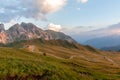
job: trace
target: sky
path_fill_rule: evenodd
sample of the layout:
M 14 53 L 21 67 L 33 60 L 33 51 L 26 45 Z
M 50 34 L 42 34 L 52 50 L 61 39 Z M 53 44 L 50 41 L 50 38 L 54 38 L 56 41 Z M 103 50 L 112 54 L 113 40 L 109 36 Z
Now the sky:
M 7 29 L 11 26 L 16 23 L 27 22 L 31 22 L 35 24 L 41 28 L 45 29 L 49 29 L 57 31 L 61 31 L 74 37 L 74 35 L 78 35 L 76 39 L 78 39 L 78 37 L 83 38 L 85 37 L 81 37 L 80 34 L 82 34 L 86 32 L 98 29 L 107 27 L 109 25 L 116 24 L 120 22 L 120 4 L 119 6 L 120 0 L 0 0 L 0 23 L 4 23 L 5 24 L 5 28 Z

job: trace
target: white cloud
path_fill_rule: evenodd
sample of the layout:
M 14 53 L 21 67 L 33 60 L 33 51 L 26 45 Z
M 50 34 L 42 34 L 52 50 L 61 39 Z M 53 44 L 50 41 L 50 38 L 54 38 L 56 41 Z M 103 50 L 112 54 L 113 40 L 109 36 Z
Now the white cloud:
M 55 12 L 63 8 L 63 7 L 67 2 L 67 0 L 11 0 L 13 1 L 7 0 L 1 0 L 0 5 L 0 22 L 9 22 L 13 19 L 17 17 L 23 17 L 28 18 L 39 19 L 41 18 L 42 20 L 46 20 L 46 17 L 45 17 L 47 14 Z
M 67 0 L 38 0 L 36 1 L 38 6 L 38 7 L 40 11 L 44 14 L 55 12 L 59 10 L 66 4 Z
M 11 20 L 10 22 L 6 23 L 4 23 L 5 27 L 5 29 L 8 29 L 12 26 L 17 23 L 15 20 Z
M 89 1 L 87 0 L 76 0 L 81 3 L 85 3 Z
M 57 32 L 61 31 L 62 28 L 61 25 L 58 25 L 51 23 L 49 24 L 48 24 L 47 28 L 50 30 L 57 31 Z
M 56 12 L 63 8 L 67 3 L 68 0 L 0 0 L 0 22 L 5 22 L 5 23 L 9 22 L 14 19 L 16 19 L 17 16 L 18 18 L 23 17 L 28 19 L 32 18 L 33 19 L 39 19 L 47 21 L 45 20 L 47 20 L 46 17 L 47 14 Z M 87 0 L 76 0 L 81 3 L 85 3 L 89 1 Z M 80 10 L 80 8 L 77 8 L 77 10 Z

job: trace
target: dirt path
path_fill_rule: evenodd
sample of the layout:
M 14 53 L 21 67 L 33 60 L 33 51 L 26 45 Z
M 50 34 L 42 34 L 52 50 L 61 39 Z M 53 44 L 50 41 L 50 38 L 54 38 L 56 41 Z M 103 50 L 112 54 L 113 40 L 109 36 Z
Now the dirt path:
M 72 59 L 76 57 L 82 58 L 88 61 L 90 61 L 88 58 L 83 55 L 73 55 L 68 59 Z
M 68 59 L 74 59 L 72 58 L 79 57 L 85 59 L 87 61 L 99 62 L 100 61 L 96 59 L 98 58 L 92 59 L 90 59 L 86 57 L 83 55 L 73 55 Z M 101 56 L 101 59 L 102 57 L 105 61 L 106 60 L 111 63 L 119 66 L 119 64 L 118 64 L 113 60 L 108 57 L 104 56 Z
M 109 58 L 105 56 L 103 56 L 104 59 L 112 63 L 113 64 L 120 66 L 120 65 L 116 63 L 116 62 Z
M 51 56 L 59 59 L 64 59 L 66 58 L 59 57 L 52 54 L 46 53 L 47 56 Z M 43 52 L 39 52 L 39 54 L 43 55 L 45 53 Z

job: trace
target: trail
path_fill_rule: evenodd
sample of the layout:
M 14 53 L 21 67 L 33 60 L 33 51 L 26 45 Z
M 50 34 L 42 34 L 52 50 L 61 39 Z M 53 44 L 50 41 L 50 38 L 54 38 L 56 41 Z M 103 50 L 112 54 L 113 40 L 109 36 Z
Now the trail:
M 68 59 L 74 59 L 72 58 L 79 57 L 85 59 L 87 61 L 99 62 L 100 61 L 96 59 L 98 58 L 94 59 L 89 59 L 83 55 L 73 55 Z M 109 62 L 118 66 L 120 66 L 119 64 L 118 64 L 113 60 L 108 57 L 104 56 L 101 56 L 102 59 L 103 57 L 103 59 L 108 61 Z
M 74 59 L 72 58 L 78 57 L 82 58 L 88 61 L 91 61 L 83 55 L 73 55 L 68 59 Z
M 120 66 L 120 65 L 116 63 L 116 62 L 109 58 L 105 56 L 103 56 L 104 59 L 112 63 L 113 64 Z
M 64 59 L 66 58 L 59 57 L 52 54 L 46 53 L 46 56 L 50 56 L 60 59 Z M 42 55 L 43 55 L 44 52 L 37 52 Z
M 76 57 L 82 58 L 87 61 L 98 62 L 100 62 L 99 59 L 96 58 L 92 59 L 86 57 L 86 56 L 78 54 L 79 55 L 71 55 L 68 59 L 72 59 Z M 107 60 L 107 61 L 118 66 L 120 66 L 119 64 L 118 64 L 113 60 L 108 57 L 101 55 L 100 54 L 101 58 L 105 59 L 103 60 Z M 66 59 L 55 55 L 54 54 L 46 53 L 46 56 L 49 56 L 54 57 L 58 59 L 62 59 L 66 60 Z M 32 52 L 34 52 L 35 46 L 32 46 L 31 49 Z M 42 55 L 43 55 L 44 52 L 37 52 Z

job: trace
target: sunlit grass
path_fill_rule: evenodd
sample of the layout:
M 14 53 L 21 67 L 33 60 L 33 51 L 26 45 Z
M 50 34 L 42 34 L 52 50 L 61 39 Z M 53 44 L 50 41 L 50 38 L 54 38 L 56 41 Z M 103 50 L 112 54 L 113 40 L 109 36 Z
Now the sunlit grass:
M 106 56 L 115 60 L 119 59 L 119 57 L 120 55 L 116 54 L 114 55 L 110 53 L 109 54 L 105 52 L 98 50 L 89 46 L 74 45 L 74 44 L 67 43 L 63 41 L 44 41 L 37 39 L 38 40 L 34 40 L 17 42 L 6 45 L 7 47 L 0 48 L 0 79 L 13 79 L 17 80 L 22 79 L 27 80 L 25 79 L 31 80 L 29 79 L 36 80 L 34 79 L 49 80 L 115 80 L 120 78 L 120 68 L 117 64 L 113 64 L 109 61 L 104 58 L 104 56 Z M 27 45 L 34 45 L 35 47 L 34 52 L 30 52 L 32 51 L 23 47 Z M 44 52 L 47 55 L 43 55 Z M 119 61 L 116 62 L 119 64 Z M 117 59 L 114 57 L 118 57 Z M 7 48 L 10 47 L 12 48 Z
M 46 80 L 44 79 L 53 80 L 90 80 L 95 79 L 99 80 L 108 79 L 115 79 L 119 78 L 119 74 L 114 74 L 110 73 L 110 74 L 106 73 L 105 74 L 103 70 L 100 71 L 96 69 L 96 70 L 89 66 L 86 66 L 90 64 L 86 64 L 87 63 L 82 64 L 82 62 L 78 60 L 58 59 L 54 57 L 46 56 L 36 53 L 32 53 L 24 50 L 8 48 L 0 48 L 0 78 L 3 79 L 11 78 L 18 79 L 39 79 Z M 106 69 L 106 67 L 103 66 L 101 67 Z M 96 66 L 94 65 L 93 65 L 94 67 Z M 96 67 L 97 69 L 97 66 Z

